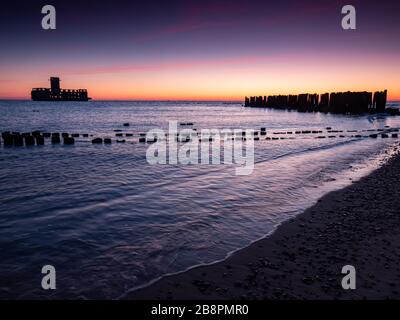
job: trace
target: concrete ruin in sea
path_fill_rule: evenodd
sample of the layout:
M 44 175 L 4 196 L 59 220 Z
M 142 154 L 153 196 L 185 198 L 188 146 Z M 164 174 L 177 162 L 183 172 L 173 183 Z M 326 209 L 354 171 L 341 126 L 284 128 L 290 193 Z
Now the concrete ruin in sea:
M 31 92 L 31 97 L 33 101 L 87 101 L 91 99 L 88 95 L 87 89 L 61 89 L 60 84 L 60 77 L 51 77 L 50 80 L 51 88 L 33 88 Z
M 283 109 L 296 110 L 300 112 L 321 112 L 339 114 L 353 114 L 376 113 L 382 113 L 386 111 L 387 94 L 387 90 L 374 92 L 339 92 L 319 94 L 313 94 L 285 95 L 259 96 L 245 97 L 245 107 L 261 107 L 279 109 Z

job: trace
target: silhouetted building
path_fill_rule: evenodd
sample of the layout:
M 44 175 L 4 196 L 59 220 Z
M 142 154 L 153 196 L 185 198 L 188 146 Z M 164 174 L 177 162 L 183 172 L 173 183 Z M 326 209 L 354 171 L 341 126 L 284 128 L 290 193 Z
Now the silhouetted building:
M 60 79 L 57 77 L 51 77 L 50 80 L 51 88 L 33 88 L 31 92 L 31 97 L 33 101 L 87 101 L 92 99 L 88 97 L 88 93 L 86 89 L 61 89 L 60 84 Z

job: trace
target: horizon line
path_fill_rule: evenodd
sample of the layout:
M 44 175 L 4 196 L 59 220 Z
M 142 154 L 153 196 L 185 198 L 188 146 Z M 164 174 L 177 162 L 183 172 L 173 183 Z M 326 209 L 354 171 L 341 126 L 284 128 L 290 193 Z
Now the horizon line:
M 235 99 L 198 99 L 192 98 L 184 99 L 180 98 L 174 99 L 96 99 L 92 98 L 87 102 L 94 101 L 123 101 L 142 102 L 140 101 L 147 102 L 153 102 L 151 101 L 158 102 L 172 102 L 176 101 L 187 102 L 239 102 L 244 102 L 244 98 L 243 100 Z M 0 97 L 0 101 L 34 101 L 28 98 L 18 98 L 13 97 L 9 98 L 5 97 Z M 70 102 L 68 101 L 59 101 L 62 102 Z M 69 101 L 72 102 L 77 102 L 75 101 Z M 47 102 L 45 101 L 40 101 L 43 102 Z M 48 101 L 51 102 L 55 102 L 53 101 Z
M 235 99 L 93 99 L 86 102 L 106 101 L 111 102 L 119 102 L 117 101 L 124 102 L 219 102 L 244 103 L 244 98 L 243 100 Z M 6 98 L 0 97 L 0 101 L 34 101 L 26 98 Z M 388 103 L 393 102 L 400 102 L 400 96 L 399 98 L 389 99 L 387 101 Z M 77 102 L 75 101 L 58 101 L 61 102 Z M 39 101 L 42 102 L 47 102 L 45 101 Z M 53 101 L 47 101 L 50 102 L 55 102 Z

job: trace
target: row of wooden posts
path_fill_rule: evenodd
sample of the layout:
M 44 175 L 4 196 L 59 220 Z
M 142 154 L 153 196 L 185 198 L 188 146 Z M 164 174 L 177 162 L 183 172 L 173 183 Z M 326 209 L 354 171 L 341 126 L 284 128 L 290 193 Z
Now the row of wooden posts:
M 387 94 L 387 90 L 382 91 L 378 91 L 373 94 L 372 92 L 336 92 L 334 93 L 316 94 L 282 95 L 245 97 L 245 107 L 264 107 L 278 109 L 285 109 L 296 110 L 300 112 L 322 112 L 340 114 L 353 114 L 376 113 L 382 113 L 386 111 Z

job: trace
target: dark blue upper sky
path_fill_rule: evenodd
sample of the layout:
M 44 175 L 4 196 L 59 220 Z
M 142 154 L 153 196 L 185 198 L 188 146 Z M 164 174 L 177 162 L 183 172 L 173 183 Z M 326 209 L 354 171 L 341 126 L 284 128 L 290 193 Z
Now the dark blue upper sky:
M 2 44 L 0 55 L 0 82 L 3 86 L 0 90 L 0 97 L 23 97 L 28 87 L 45 84 L 50 73 L 60 74 L 73 85 L 92 83 L 94 92 L 103 92 L 102 97 L 151 98 L 149 85 L 156 87 L 160 97 L 173 96 L 180 92 L 186 92 L 182 97 L 235 97 L 254 87 L 254 93 L 263 88 L 274 92 L 300 89 L 299 84 L 309 81 L 311 90 L 317 91 L 340 88 L 341 77 L 350 76 L 354 89 L 364 86 L 368 89 L 374 87 L 374 82 L 365 80 L 365 75 L 380 71 L 376 81 L 390 78 L 392 82 L 382 84 L 392 90 L 392 97 L 400 97 L 399 86 L 392 81 L 399 70 L 396 60 L 400 53 L 400 44 L 398 37 L 400 30 L 400 1 L 337 0 L 327 1 L 267 1 L 251 0 L 211 1 L 174 0 L 164 1 L 74 1 L 54 1 L 16 0 L 3 3 L 0 15 L 0 40 Z M 346 4 L 353 4 L 357 10 L 357 31 L 344 31 L 341 27 L 341 7 Z M 57 12 L 57 30 L 46 31 L 41 28 L 41 7 L 47 4 L 55 5 Z M 102 89 L 118 84 L 120 89 L 114 88 L 109 95 Z M 254 76 L 256 82 L 242 82 L 244 76 Z M 205 85 L 204 79 L 217 77 L 218 81 Z M 257 70 L 269 76 L 269 80 L 262 80 Z M 211 88 L 220 83 L 220 92 Z M 162 83 L 167 83 L 168 93 L 162 87 Z M 271 83 L 272 76 L 277 80 L 276 86 Z M 326 76 L 326 72 L 333 72 L 331 79 Z M 311 75 L 318 79 L 318 83 L 313 83 Z M 307 69 L 311 73 L 304 76 Z M 222 76 L 226 72 L 226 81 Z

